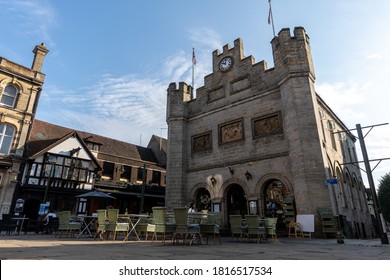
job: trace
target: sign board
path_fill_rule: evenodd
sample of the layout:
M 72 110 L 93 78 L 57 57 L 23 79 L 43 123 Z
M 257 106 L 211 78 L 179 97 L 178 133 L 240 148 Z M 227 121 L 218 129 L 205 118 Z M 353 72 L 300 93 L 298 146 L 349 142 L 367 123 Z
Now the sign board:
M 41 203 L 39 209 L 38 215 L 44 215 L 48 213 L 49 209 L 49 204 L 47 203 Z
M 23 212 L 24 204 L 24 200 L 22 199 L 17 199 L 16 202 L 14 210 L 15 213 L 21 213 Z
M 338 179 L 336 178 L 329 178 L 331 179 L 327 179 L 325 180 L 326 184 L 329 184 L 334 185 L 338 184 Z
M 314 233 L 315 229 L 314 222 L 314 216 L 313 214 L 309 214 L 301 215 L 297 214 L 299 215 L 296 215 L 296 222 L 300 224 L 302 228 L 304 235 L 309 235 L 307 236 L 311 237 L 311 233 Z

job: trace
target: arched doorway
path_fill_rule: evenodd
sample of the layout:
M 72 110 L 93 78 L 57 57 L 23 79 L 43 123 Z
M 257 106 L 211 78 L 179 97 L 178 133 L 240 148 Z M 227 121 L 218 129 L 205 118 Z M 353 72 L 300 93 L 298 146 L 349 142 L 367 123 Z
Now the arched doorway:
M 211 198 L 209 191 L 205 188 L 201 188 L 197 190 L 196 195 L 196 206 L 199 211 L 205 210 L 210 211 L 211 211 L 211 203 L 210 196 Z
M 287 187 L 284 182 L 278 179 L 271 179 L 266 181 L 263 188 L 264 206 L 264 212 L 266 217 L 277 217 L 277 231 L 286 231 L 286 227 L 289 222 L 295 220 L 295 199 L 293 194 L 289 192 Z
M 247 201 L 245 197 L 245 193 L 243 189 L 240 185 L 236 184 L 233 184 L 228 187 L 226 199 L 227 199 L 227 209 L 228 217 L 231 215 L 241 215 L 243 216 L 247 214 Z

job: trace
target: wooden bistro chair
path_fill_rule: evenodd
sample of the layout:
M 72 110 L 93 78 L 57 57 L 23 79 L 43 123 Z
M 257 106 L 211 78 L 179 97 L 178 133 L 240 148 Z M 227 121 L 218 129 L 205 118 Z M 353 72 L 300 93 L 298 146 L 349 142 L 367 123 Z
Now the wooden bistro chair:
M 294 238 L 302 237 L 303 239 L 304 235 L 302 228 L 300 224 L 294 221 L 290 221 L 288 227 L 288 237 L 296 237 Z

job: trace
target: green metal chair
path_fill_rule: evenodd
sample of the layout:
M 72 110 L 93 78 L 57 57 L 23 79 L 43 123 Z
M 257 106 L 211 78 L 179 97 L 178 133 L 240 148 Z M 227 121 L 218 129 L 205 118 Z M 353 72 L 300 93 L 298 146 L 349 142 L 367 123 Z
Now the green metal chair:
M 272 241 L 275 241 L 277 239 L 276 228 L 277 221 L 277 217 L 266 217 L 265 220 L 267 236 L 271 236 L 272 237 Z
M 80 232 L 81 228 L 82 225 L 80 221 L 73 221 L 71 218 L 71 212 L 69 211 L 63 211 L 58 213 L 58 219 L 59 221 L 58 230 L 56 234 L 60 233 L 60 238 L 65 230 L 67 238 L 69 232 L 71 236 L 74 236 L 74 232 L 76 231 Z
M 198 241 L 198 243 L 202 243 L 202 236 L 200 231 L 200 227 L 199 223 L 193 223 L 189 222 L 188 211 L 188 207 L 178 207 L 173 209 L 175 218 L 176 225 L 176 229 L 173 238 L 173 242 L 179 243 L 180 239 L 183 239 L 183 244 L 187 244 L 187 239 L 189 239 L 189 245 L 193 245 L 194 241 Z
M 172 235 L 173 236 L 174 231 L 175 233 L 176 225 L 173 223 L 167 223 L 167 207 L 152 207 L 154 223 L 147 226 L 149 226 L 149 230 L 152 231 L 153 229 L 153 233 L 152 242 L 157 239 L 157 234 L 161 234 L 162 238 L 162 242 L 165 244 L 167 233 Z
M 208 245 L 208 240 L 209 234 L 213 236 L 214 245 L 216 244 L 215 240 L 217 236 L 219 240 L 219 244 L 221 245 L 220 229 L 221 217 L 221 213 L 219 212 L 209 212 L 207 215 L 207 220 L 202 222 L 200 225 L 200 231 L 203 237 L 205 236 L 207 237 L 206 241 Z
M 238 237 L 241 237 L 242 240 L 245 234 L 246 234 L 247 230 L 246 226 L 243 225 L 242 220 L 242 216 L 240 215 L 230 215 L 229 217 L 230 227 L 232 238 L 233 239 L 235 235 L 237 236 L 237 240 L 238 242 Z
M 130 224 L 128 220 L 128 218 L 122 217 L 124 218 L 119 217 L 119 209 L 107 209 L 108 223 L 106 227 L 107 234 L 106 239 L 107 239 L 110 232 L 114 233 L 113 234 L 113 241 L 115 241 L 117 237 L 117 233 L 120 232 L 124 232 L 126 236 L 125 235 L 125 240 L 129 239 L 128 238 L 128 233 L 130 229 Z
M 141 217 L 139 221 L 138 220 L 136 227 L 135 225 L 135 229 L 139 236 L 143 236 L 144 235 L 146 236 L 147 231 L 148 227 L 148 225 L 150 222 L 150 218 L 148 217 Z
M 96 239 L 98 237 L 103 240 L 106 233 L 107 226 L 108 224 L 107 217 L 107 213 L 105 209 L 101 209 L 97 210 L 97 217 L 98 215 L 97 221 L 98 225 L 96 235 L 95 233 L 94 239 Z
M 265 227 L 260 225 L 260 223 L 258 215 L 245 215 L 246 224 L 247 226 L 247 230 L 246 234 L 248 237 L 249 241 L 251 240 L 251 236 L 255 236 L 259 244 L 261 241 L 261 239 L 266 239 L 266 229 Z

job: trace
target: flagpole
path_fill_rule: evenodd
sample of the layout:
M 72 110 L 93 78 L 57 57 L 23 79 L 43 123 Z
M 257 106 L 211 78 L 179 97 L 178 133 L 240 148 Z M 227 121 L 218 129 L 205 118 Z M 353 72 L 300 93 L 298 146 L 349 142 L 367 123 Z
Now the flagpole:
M 194 90 L 194 71 L 196 62 L 195 53 L 195 48 L 193 48 L 192 64 L 192 87 Z
M 274 38 L 276 36 L 274 24 L 272 9 L 271 4 L 271 0 L 268 0 L 269 4 L 269 18 L 268 20 L 269 24 L 272 23 L 273 34 Z
M 193 97 L 194 88 L 194 74 L 196 62 L 195 49 L 196 48 L 193 48 L 192 59 L 192 85 L 191 100 L 194 96 Z

